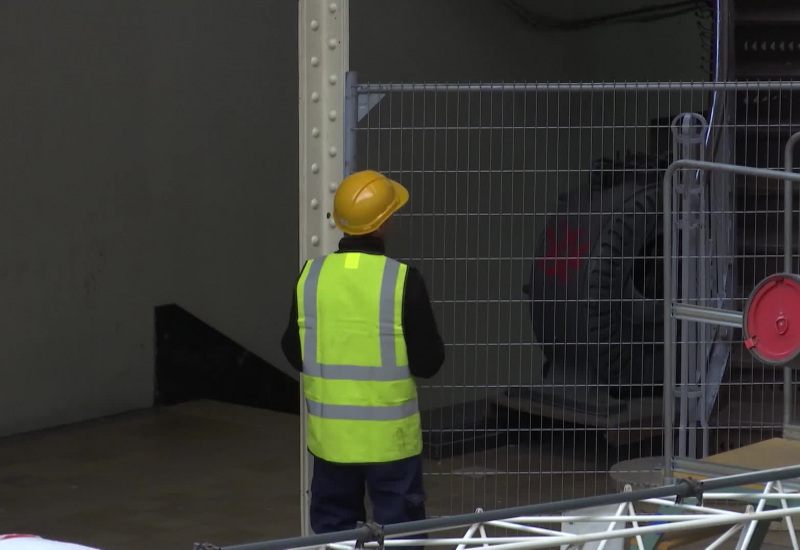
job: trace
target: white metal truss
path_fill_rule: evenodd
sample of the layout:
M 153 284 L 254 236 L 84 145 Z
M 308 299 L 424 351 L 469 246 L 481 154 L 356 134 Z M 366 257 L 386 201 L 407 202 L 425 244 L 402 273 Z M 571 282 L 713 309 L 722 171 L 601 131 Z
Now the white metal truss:
M 706 549 L 715 550 L 727 542 L 737 540 L 736 550 L 760 546 L 754 539 L 760 524 L 764 529 L 773 522 L 782 521 L 786 527 L 785 534 L 792 549 L 800 550 L 791 515 L 800 514 L 800 493 L 785 490 L 781 482 L 768 482 L 762 492 L 717 492 L 704 495 L 703 501 L 745 503 L 746 509 L 741 512 L 705 504 L 688 504 L 665 499 L 648 499 L 611 506 L 610 513 L 582 513 L 578 511 L 562 515 L 512 517 L 470 525 L 462 537 L 431 537 L 425 540 L 406 538 L 385 538 L 383 547 L 427 546 L 432 547 L 455 547 L 459 550 L 480 546 L 494 550 L 516 550 L 560 547 L 564 549 L 580 548 L 591 543 L 598 543 L 595 550 L 605 550 L 612 541 L 634 540 L 639 550 L 654 547 L 654 542 L 645 543 L 645 536 L 681 533 L 718 527 L 718 534 L 705 539 Z M 357 545 L 357 540 L 327 545 L 334 550 L 353 550 Z M 638 512 L 637 508 L 652 508 L 667 507 L 670 513 Z M 489 535 L 486 528 L 496 528 L 508 533 L 503 535 Z M 563 528 L 582 524 L 592 524 L 589 530 Z M 379 548 L 379 542 L 364 543 L 363 548 Z M 631 487 L 627 486 L 624 491 L 631 492 Z
M 340 236 L 328 214 L 332 209 L 333 196 L 344 173 L 344 153 L 345 145 L 344 124 L 345 82 L 349 61 L 349 0 L 298 0 L 299 120 L 299 257 L 301 266 L 306 259 L 333 252 Z M 311 461 L 305 446 L 305 410 L 301 406 L 301 510 L 302 532 L 306 534 L 310 532 L 308 517 Z

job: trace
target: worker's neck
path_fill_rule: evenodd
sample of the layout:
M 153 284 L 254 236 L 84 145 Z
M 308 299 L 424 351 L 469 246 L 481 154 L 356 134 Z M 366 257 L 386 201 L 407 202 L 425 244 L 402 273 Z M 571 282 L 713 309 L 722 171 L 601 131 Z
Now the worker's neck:
M 346 235 L 339 241 L 339 252 L 361 252 L 373 254 L 385 254 L 385 246 L 383 238 L 374 233 L 368 235 L 358 236 Z

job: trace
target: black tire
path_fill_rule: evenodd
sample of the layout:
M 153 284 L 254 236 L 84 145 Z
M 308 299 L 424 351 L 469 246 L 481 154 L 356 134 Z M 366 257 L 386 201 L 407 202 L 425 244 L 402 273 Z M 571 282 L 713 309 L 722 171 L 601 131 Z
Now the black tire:
M 663 384 L 663 290 L 661 185 L 651 185 L 638 188 L 625 185 L 618 189 L 626 197 L 619 202 L 613 201 L 615 213 L 603 225 L 586 262 L 585 285 L 588 293 L 586 311 L 588 341 L 596 344 L 590 346 L 590 361 L 597 366 L 597 376 L 600 384 L 606 384 L 618 387 L 621 395 L 641 393 L 633 389 L 629 392 L 623 391 L 630 386 L 651 386 Z
M 589 186 L 562 196 L 557 213 L 550 216 L 540 238 L 527 291 L 530 297 L 533 331 L 548 361 L 548 369 L 585 369 L 583 380 L 607 386 L 613 396 L 624 397 L 657 391 L 663 381 L 663 295 L 661 249 L 662 224 L 660 171 L 649 170 L 643 178 L 634 171 L 626 180 Z

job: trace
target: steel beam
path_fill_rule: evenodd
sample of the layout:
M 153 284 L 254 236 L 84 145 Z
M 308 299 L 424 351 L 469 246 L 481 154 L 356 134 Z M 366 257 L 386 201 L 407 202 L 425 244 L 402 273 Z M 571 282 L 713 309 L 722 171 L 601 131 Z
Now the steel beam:
M 349 0 L 298 0 L 299 119 L 299 256 L 301 266 L 308 259 L 335 251 L 340 235 L 328 214 L 332 209 L 333 195 L 344 174 L 345 81 L 349 63 Z M 301 528 L 304 535 L 311 533 L 308 519 L 309 496 L 312 461 L 305 446 L 305 408 L 301 407 Z M 281 182 L 268 182 L 270 186 Z

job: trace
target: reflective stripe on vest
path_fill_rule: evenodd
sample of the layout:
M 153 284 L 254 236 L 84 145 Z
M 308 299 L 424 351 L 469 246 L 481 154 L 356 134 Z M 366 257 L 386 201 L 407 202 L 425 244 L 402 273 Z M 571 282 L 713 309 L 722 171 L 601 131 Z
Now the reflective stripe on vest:
M 403 419 L 418 413 L 418 405 L 416 400 L 409 401 L 397 406 L 377 407 L 369 407 L 345 405 L 329 405 L 323 404 L 307 399 L 307 411 L 311 414 L 322 418 L 344 420 L 386 421 Z
M 303 374 L 308 420 L 308 447 L 315 456 L 335 462 L 381 462 L 401 459 L 421 452 L 421 434 L 416 389 L 408 367 L 401 325 L 403 292 L 406 270 L 405 266 L 388 258 L 357 253 L 342 253 L 314 260 L 307 264 L 298 287 L 298 305 L 301 309 L 300 335 L 303 352 Z M 320 287 L 326 292 L 320 301 Z

